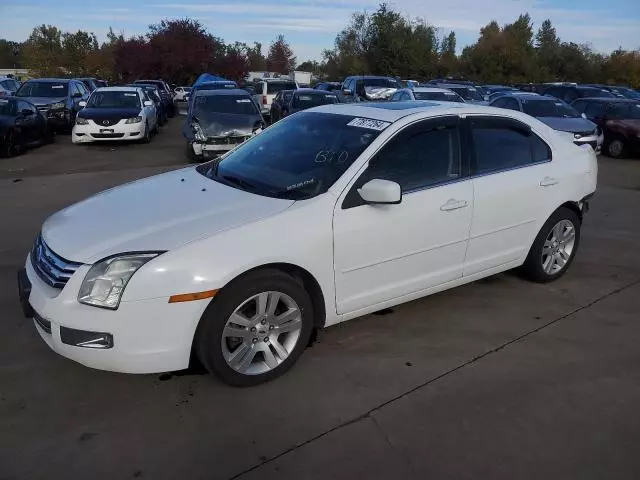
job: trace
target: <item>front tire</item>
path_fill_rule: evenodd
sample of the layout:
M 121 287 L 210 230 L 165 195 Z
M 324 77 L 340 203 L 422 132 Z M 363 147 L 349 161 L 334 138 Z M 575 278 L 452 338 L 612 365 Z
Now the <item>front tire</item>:
M 607 145 L 607 153 L 609 157 L 616 158 L 622 158 L 626 157 L 627 153 L 627 146 L 624 138 L 619 136 L 613 138 Z
M 143 139 L 143 143 L 147 144 L 151 142 L 151 131 L 150 131 L 148 123 L 146 123 L 145 126 L 145 130 Z
M 20 143 L 20 139 L 16 131 L 11 129 L 6 132 L 2 146 L 2 150 L 1 155 L 4 157 L 12 157 L 17 155 L 21 152 L 22 148 Z
M 313 311 L 311 299 L 299 281 L 280 270 L 265 269 L 248 274 L 223 289 L 214 299 L 205 312 L 199 326 L 194 343 L 198 358 L 207 369 L 227 384 L 238 386 L 251 386 L 272 380 L 284 374 L 300 357 L 309 341 L 313 327 Z
M 531 248 L 527 258 L 522 268 L 523 272 L 530 280 L 540 283 L 545 283 L 554 281 L 564 275 L 573 261 L 577 252 L 580 241 L 581 223 L 577 213 L 570 208 L 560 207 L 544 224 L 537 236 Z

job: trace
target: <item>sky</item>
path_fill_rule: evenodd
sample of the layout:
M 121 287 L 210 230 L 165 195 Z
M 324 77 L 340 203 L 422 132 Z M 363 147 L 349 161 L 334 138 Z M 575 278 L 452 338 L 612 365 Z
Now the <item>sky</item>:
M 323 1 L 301 0 L 185 0 L 114 0 L 86 3 L 75 0 L 0 0 L 0 38 L 17 41 L 26 40 L 34 26 L 45 23 L 54 25 L 65 31 L 89 30 L 95 33 L 99 40 L 104 40 L 109 27 L 128 36 L 146 33 L 149 24 L 158 23 L 161 19 L 189 17 L 199 20 L 211 33 L 227 42 L 262 42 L 265 55 L 269 44 L 282 33 L 292 46 L 299 63 L 305 60 L 320 60 L 322 50 L 332 47 L 336 34 L 348 24 L 351 14 L 357 11 L 376 11 L 379 0 L 327 0 Z M 441 35 L 446 35 L 452 30 L 456 32 L 459 52 L 464 46 L 476 42 L 480 28 L 495 19 L 500 25 L 513 22 L 520 13 L 528 12 L 532 17 L 535 32 L 545 18 L 550 18 L 562 40 L 590 44 L 597 51 L 606 53 L 620 46 L 626 49 L 640 49 L 640 0 L 460 0 L 389 0 L 388 4 L 394 9 L 413 19 L 421 19 L 438 28 Z

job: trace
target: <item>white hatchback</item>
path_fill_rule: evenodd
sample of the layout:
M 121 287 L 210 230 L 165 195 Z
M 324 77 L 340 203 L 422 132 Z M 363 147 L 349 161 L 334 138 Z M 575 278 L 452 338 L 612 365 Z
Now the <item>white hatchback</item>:
M 78 112 L 72 131 L 72 143 L 79 144 L 101 141 L 142 140 L 148 143 L 151 139 L 151 134 L 158 132 L 158 117 L 155 105 L 142 88 L 136 87 L 103 87 L 93 91 L 87 102 L 80 102 L 80 106 L 85 107 Z
M 578 250 L 582 217 L 596 188 L 597 162 L 593 149 L 569 143 L 554 130 L 524 113 L 467 104 L 408 102 L 404 103 L 328 105 L 287 117 L 219 159 L 116 187 L 65 209 L 46 220 L 18 278 L 25 315 L 32 316 L 42 338 L 55 352 L 91 367 L 121 372 L 146 373 L 185 369 L 193 352 L 211 372 L 233 385 L 253 385 L 281 375 L 299 358 L 315 330 L 520 266 L 533 281 L 552 282 L 566 272 Z

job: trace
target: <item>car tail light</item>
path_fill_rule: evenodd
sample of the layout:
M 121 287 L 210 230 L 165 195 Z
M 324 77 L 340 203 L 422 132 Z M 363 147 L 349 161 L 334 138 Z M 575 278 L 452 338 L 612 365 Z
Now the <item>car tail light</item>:
M 262 103 L 263 105 L 267 105 L 267 97 L 268 96 L 264 95 L 262 97 Z

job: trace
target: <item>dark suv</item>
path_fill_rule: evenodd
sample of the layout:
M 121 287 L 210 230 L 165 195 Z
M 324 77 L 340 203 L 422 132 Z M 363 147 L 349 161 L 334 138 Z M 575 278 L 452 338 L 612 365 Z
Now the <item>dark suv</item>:
M 544 88 L 540 93 L 554 97 L 569 103 L 580 98 L 584 98 L 588 97 L 593 98 L 597 97 L 606 98 L 613 98 L 616 96 L 609 92 L 600 88 L 588 86 L 555 85 L 551 85 Z
M 70 132 L 74 124 L 78 111 L 82 109 L 78 103 L 82 101 L 86 101 L 89 97 L 89 93 L 82 81 L 71 79 L 42 78 L 29 80 L 22 84 L 14 96 L 23 98 L 34 104 L 37 108 L 47 119 L 52 128 L 57 131 Z
M 174 95 L 167 83 L 162 80 L 137 80 L 133 82 L 136 86 L 143 85 L 151 85 L 156 86 L 160 95 L 162 99 L 163 104 L 166 110 L 168 117 L 173 117 L 177 114 L 177 109 L 174 103 Z
M 640 153 L 640 101 L 622 98 L 585 98 L 574 101 L 572 105 L 578 112 L 584 113 L 587 118 L 598 125 L 602 129 L 604 134 L 603 151 L 608 155 L 615 158 L 622 158 L 631 153 Z

